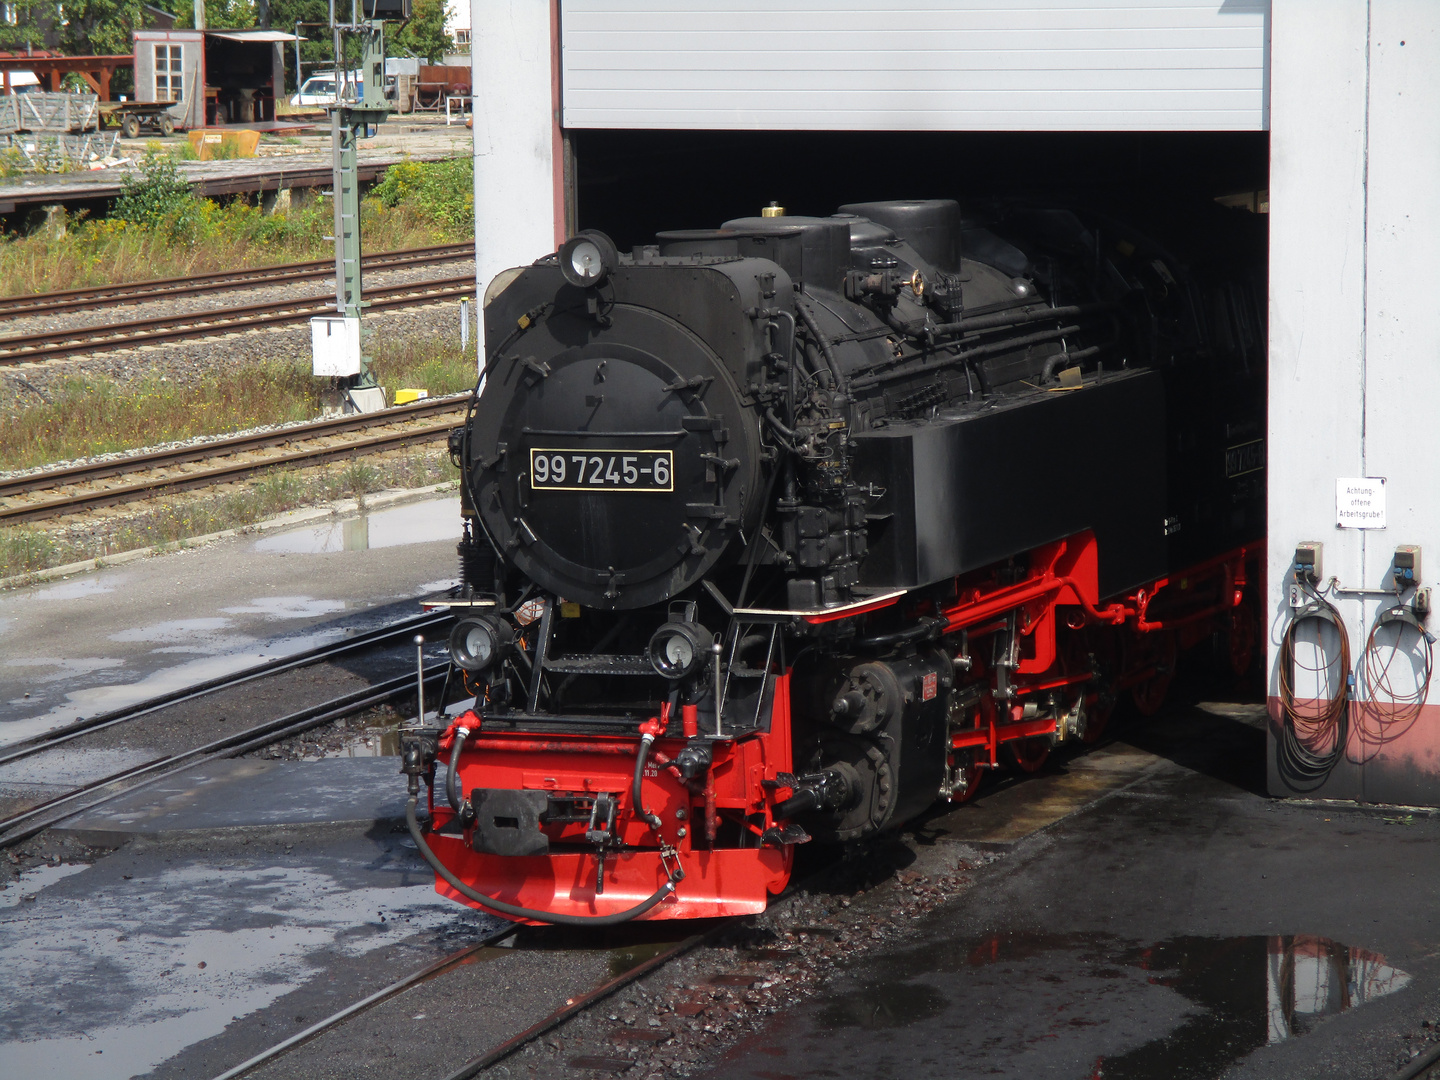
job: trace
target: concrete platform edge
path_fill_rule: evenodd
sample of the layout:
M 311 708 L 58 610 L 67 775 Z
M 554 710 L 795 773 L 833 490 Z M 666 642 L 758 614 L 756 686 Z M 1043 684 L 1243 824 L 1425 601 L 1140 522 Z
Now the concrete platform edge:
M 226 539 L 296 526 L 328 518 L 360 513 L 359 500 L 348 499 L 321 506 L 298 509 L 258 523 L 189 538 L 165 545 L 140 548 L 83 561 L 0 578 L 0 591 L 42 583 L 123 564 L 143 558 L 165 554 Z M 444 481 L 440 483 L 420 488 L 386 490 L 364 498 L 366 512 L 387 508 L 418 500 L 456 488 L 456 481 Z

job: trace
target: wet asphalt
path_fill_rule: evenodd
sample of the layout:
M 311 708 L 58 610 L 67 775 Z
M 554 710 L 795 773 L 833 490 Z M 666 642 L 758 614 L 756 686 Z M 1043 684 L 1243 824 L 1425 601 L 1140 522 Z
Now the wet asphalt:
M 1264 735 L 1257 706 L 1210 712 L 1186 708 L 1125 733 L 1123 740 L 1158 763 L 1099 796 L 1092 805 L 1022 838 L 989 843 L 1004 855 L 982 870 L 966 894 L 918 920 L 912 936 L 849 967 L 814 997 L 767 1022 L 702 1075 L 715 1080 L 833 1077 L 1051 1077 L 1077 1080 L 1244 1078 L 1275 1080 L 1386 1078 L 1432 1035 L 1440 1004 L 1440 819 L 1423 812 L 1279 802 L 1263 795 Z M 918 869 L 939 860 L 957 839 L 982 835 L 966 811 L 986 812 L 981 804 L 936 817 L 911 837 Z
M 700 1054 L 697 1071 L 712 1078 L 852 1077 L 1259 1078 L 1274 1080 L 1385 1079 L 1433 1037 L 1440 1017 L 1440 819 L 1424 811 L 1271 801 L 1263 792 L 1264 732 L 1259 706 L 1175 707 L 1162 718 L 1122 729 L 1110 747 L 1075 758 L 1057 754 L 1038 777 L 991 785 L 973 805 L 932 813 L 904 838 L 906 874 L 941 879 L 963 858 L 976 865 L 962 891 L 905 917 L 906 930 L 840 963 L 815 994 L 761 1017 L 720 1056 Z M 36 861 L 0 897 L 0 1075 L 34 1077 L 209 1077 L 383 985 L 475 941 L 499 924 L 442 899 L 394 818 L 394 793 L 373 779 L 374 807 L 309 813 L 323 786 L 297 764 L 289 788 L 273 772 L 235 772 L 224 798 L 202 777 L 159 793 L 148 831 L 119 821 L 114 851 Z M 453 540 L 426 538 L 421 543 L 365 546 L 342 528 L 309 526 L 264 549 L 253 537 L 5 596 L 0 616 L 0 728 L 46 722 L 185 677 L 192 664 L 226 663 L 402 605 L 453 574 Z M 256 1073 L 262 1077 L 437 1077 L 625 966 L 624 943 L 591 948 L 542 934 L 416 989 Z M 266 817 L 227 821 L 224 808 L 246 785 Z M 557 1048 L 559 1075 L 577 1075 Z M 870 889 L 867 903 L 885 906 L 884 890 Z M 632 1077 L 662 1076 L 637 1063 Z
M 401 615 L 418 615 L 417 598 L 449 587 L 457 579 L 454 546 L 459 533 L 458 497 L 428 499 L 347 518 L 329 518 L 286 531 L 243 536 L 0 594 L 0 746 L 90 716 L 378 626 Z

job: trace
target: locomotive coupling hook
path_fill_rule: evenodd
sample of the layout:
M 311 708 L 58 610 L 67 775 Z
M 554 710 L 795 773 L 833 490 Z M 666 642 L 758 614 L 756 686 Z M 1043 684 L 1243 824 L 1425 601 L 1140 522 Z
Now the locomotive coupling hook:
M 515 905 L 486 896 L 462 882 L 435 854 L 426 840 L 417 818 L 418 796 L 412 796 L 407 800 L 406 817 L 410 834 L 422 856 L 440 878 L 463 896 L 488 910 L 516 919 L 527 919 L 537 922 L 581 926 L 603 926 L 624 923 L 643 915 L 676 891 L 675 884 L 667 871 L 667 880 L 647 899 L 628 909 L 610 915 L 598 916 L 569 915 L 544 912 Z

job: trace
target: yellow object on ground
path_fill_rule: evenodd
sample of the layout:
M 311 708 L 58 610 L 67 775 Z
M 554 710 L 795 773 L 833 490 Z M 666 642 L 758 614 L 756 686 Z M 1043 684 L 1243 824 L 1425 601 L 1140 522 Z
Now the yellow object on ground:
M 427 389 L 406 388 L 397 390 L 395 397 L 394 404 L 398 406 L 411 403 L 429 397 Z
M 254 157 L 260 136 L 259 131 L 245 130 L 228 130 L 198 129 L 189 132 L 187 136 L 191 148 L 199 160 L 211 160 L 217 157 Z M 222 146 L 228 149 L 217 155 L 216 148 Z

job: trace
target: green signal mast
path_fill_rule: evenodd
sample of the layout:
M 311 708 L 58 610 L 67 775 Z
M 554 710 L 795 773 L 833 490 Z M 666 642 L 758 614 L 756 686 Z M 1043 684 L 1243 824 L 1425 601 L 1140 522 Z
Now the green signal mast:
M 336 257 L 336 315 L 312 319 L 313 373 L 335 378 L 341 390 L 345 411 L 370 412 L 385 407 L 384 391 L 376 384 L 366 353 L 362 322 L 365 305 L 362 294 L 360 205 L 358 144 L 370 127 L 384 122 L 393 109 L 385 94 L 385 60 L 384 21 L 375 17 L 384 6 L 385 14 L 405 18 L 409 15 L 409 1 L 372 4 L 372 18 L 363 18 L 364 0 L 352 0 L 352 22 L 337 22 L 332 0 L 330 18 L 334 47 L 337 92 L 335 104 L 330 109 L 333 163 L 334 237 Z M 359 38 L 361 46 L 358 79 L 353 79 L 345 53 L 346 35 Z

